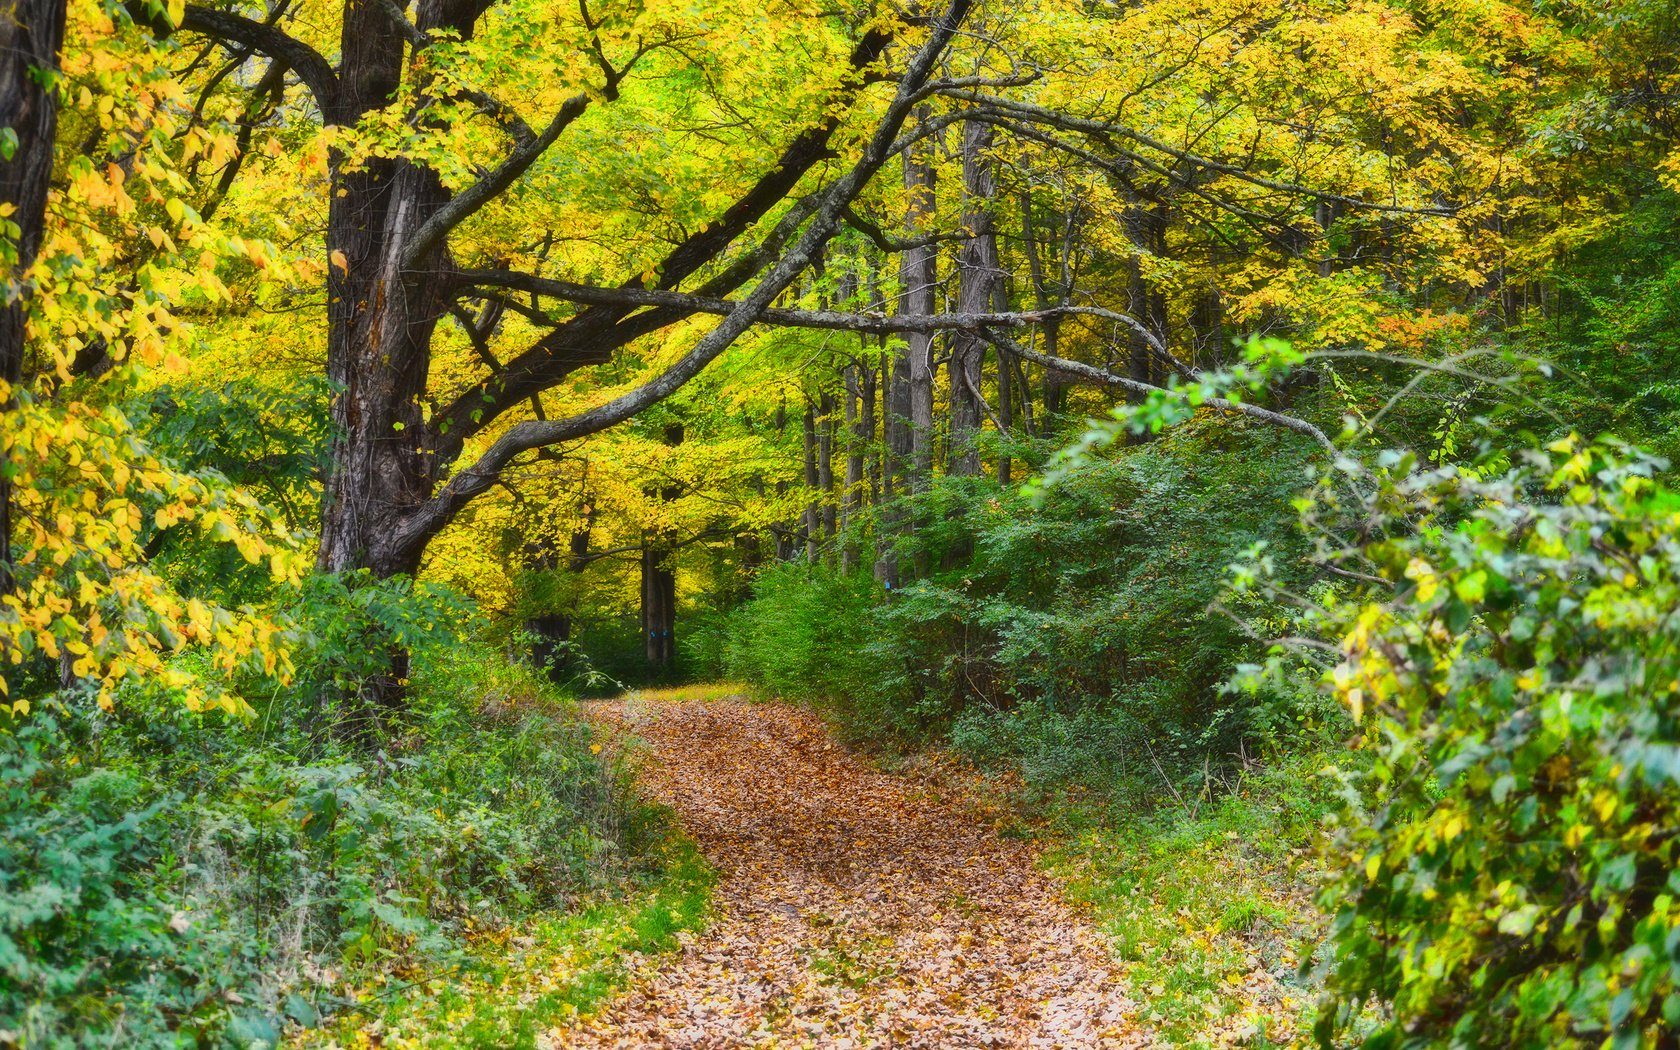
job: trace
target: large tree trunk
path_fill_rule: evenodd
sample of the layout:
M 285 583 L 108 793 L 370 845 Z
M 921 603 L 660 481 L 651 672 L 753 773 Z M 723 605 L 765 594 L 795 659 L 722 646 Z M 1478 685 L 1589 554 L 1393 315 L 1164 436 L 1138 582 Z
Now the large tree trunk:
M 420 409 L 426 393 L 432 333 L 445 308 L 434 276 L 446 266 L 441 246 L 406 271 L 400 257 L 410 238 L 450 197 L 433 171 L 404 160 L 369 159 L 348 170 L 342 157 L 335 157 L 326 241 L 328 256 L 328 377 L 336 392 L 332 404 L 333 444 L 324 501 L 318 568 L 329 573 L 368 569 L 378 578 L 416 572 L 421 551 L 399 549 L 391 542 L 402 514 L 430 498 L 435 480 L 435 458 L 422 445 L 426 425 Z M 341 120 L 347 123 L 389 103 L 401 84 L 405 46 L 388 13 L 374 0 L 351 0 L 344 11 L 340 96 Z M 471 19 L 448 27 L 438 25 L 438 2 L 421 3 L 421 28 L 449 28 L 470 36 Z
M 65 28 L 66 0 L 5 0 L 0 6 L 0 128 L 8 128 L 15 137 L 11 156 L 0 161 L 0 202 L 13 207 L 9 219 L 19 230 L 0 305 L 0 380 L 16 388 L 23 379 L 29 290 L 22 280 L 38 254 L 43 235 L 57 121 L 57 100 L 46 85 L 54 84 Z M 0 595 L 15 588 L 11 547 L 13 493 L 11 483 L 0 470 Z M 11 408 L 10 394 L 0 408 Z

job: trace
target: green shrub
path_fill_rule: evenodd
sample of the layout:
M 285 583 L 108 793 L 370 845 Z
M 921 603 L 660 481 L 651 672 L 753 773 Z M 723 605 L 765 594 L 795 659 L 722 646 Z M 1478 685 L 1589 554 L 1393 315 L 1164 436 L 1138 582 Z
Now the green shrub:
M 1099 785 L 1141 770 L 1153 782 L 1164 768 L 1175 782 L 1255 748 L 1276 747 L 1330 722 L 1323 699 L 1309 690 L 1274 689 L 1257 695 L 1227 693 L 1221 685 L 1253 646 L 1235 619 L 1211 606 L 1222 596 L 1227 566 L 1256 541 L 1271 541 L 1278 566 L 1292 571 L 1305 544 L 1293 534 L 1291 501 L 1305 479 L 1302 444 L 1257 428 L 1235 440 L 1228 429 L 1187 424 L 1149 445 L 1122 447 L 1062 471 L 1056 487 L 1039 498 L 977 477 L 941 478 L 909 507 L 915 529 L 896 544 L 901 567 L 922 566 L 926 573 L 886 595 L 865 569 L 848 578 L 829 566 L 784 565 L 761 573 L 752 600 L 731 614 L 726 648 L 728 672 L 781 695 L 831 703 L 857 734 L 925 737 L 950 732 L 970 754 L 1019 764 L 1037 783 L 1072 778 Z
M 906 691 L 907 655 L 892 652 L 894 640 L 880 629 L 875 616 L 881 590 L 867 573 L 844 574 L 831 566 L 793 562 L 766 569 L 755 583 L 754 597 L 733 613 L 722 644 L 723 660 L 729 676 L 751 682 L 776 695 L 805 701 L 838 702 L 859 713 L 860 719 L 883 732 L 902 727 L 901 703 Z
M 619 779 L 594 755 L 589 730 L 534 669 L 507 661 L 476 640 L 451 633 L 446 645 L 417 641 L 409 709 L 382 751 L 348 748 L 314 729 L 296 692 L 252 697 L 259 716 L 250 722 L 190 713 L 163 691 L 129 690 L 109 714 L 69 694 L 0 732 L 0 1028 L 29 1046 L 272 1044 L 287 1023 L 312 1023 L 350 1006 L 350 991 L 391 970 L 447 969 L 467 958 L 469 932 L 566 912 L 635 871 L 644 845 L 658 841 L 656 820 L 630 803 Z M 380 591 L 375 620 L 426 623 L 425 606 L 388 607 L 412 600 Z M 354 617 L 317 612 L 313 622 L 356 622 Z M 335 626 L 316 636 L 350 644 Z
M 1334 916 L 1327 995 L 1317 1032 L 1325 1046 L 1358 1033 L 1365 1047 L 1672 1047 L 1680 1020 L 1680 676 L 1680 499 L 1651 480 L 1660 465 L 1613 447 L 1583 446 L 1571 438 L 1503 473 L 1419 469 L 1410 457 L 1393 456 L 1355 481 L 1371 494 L 1355 515 L 1365 531 L 1353 550 L 1394 589 L 1327 608 L 1325 626 L 1343 637 L 1344 657 L 1331 676 L 1336 692 L 1362 721 L 1369 769 L 1350 778 L 1346 807 L 1331 849 L 1338 873 L 1320 899 Z M 1381 1020 L 1362 1022 L 1362 1007 L 1382 1003 Z

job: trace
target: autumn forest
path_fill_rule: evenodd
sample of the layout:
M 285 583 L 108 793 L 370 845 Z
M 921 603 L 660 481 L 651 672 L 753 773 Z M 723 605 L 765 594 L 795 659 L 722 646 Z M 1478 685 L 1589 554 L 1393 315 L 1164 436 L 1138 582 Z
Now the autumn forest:
M 820 5 L 798 0 L 0 0 L 0 1047 L 979 1047 L 1670 1048 L 1680 1045 L 1680 119 L 1680 12 L 1670 0 L 963 0 Z

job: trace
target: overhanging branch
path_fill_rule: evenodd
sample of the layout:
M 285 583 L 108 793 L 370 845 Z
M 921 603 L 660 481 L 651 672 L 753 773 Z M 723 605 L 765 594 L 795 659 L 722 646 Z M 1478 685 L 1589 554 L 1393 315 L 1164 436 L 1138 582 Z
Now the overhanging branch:
M 229 12 L 193 5 L 186 8 L 179 29 L 242 45 L 267 56 L 294 72 L 310 91 L 328 124 L 338 123 L 339 81 L 331 63 L 307 44 L 276 27 Z M 148 18 L 137 16 L 136 21 L 150 25 L 162 35 L 167 35 L 167 28 Z
M 457 226 L 498 196 L 535 163 L 569 125 L 582 114 L 589 104 L 588 94 L 578 93 L 565 102 L 541 134 L 513 150 L 497 167 L 478 182 L 459 193 L 430 216 L 404 247 L 401 258 L 402 269 L 406 271 L 413 268 Z
M 1166 393 L 1188 400 L 1188 392 L 1178 391 L 1122 376 L 1084 363 L 1047 355 L 1020 345 L 989 329 L 981 329 L 980 336 L 996 346 L 1049 369 L 1074 377 L 1121 388 L 1140 395 Z M 1322 430 L 1308 421 L 1250 404 L 1217 397 L 1209 397 L 1200 402 L 1206 406 L 1233 412 L 1310 437 L 1333 454 L 1338 449 Z
M 911 60 L 895 94 L 856 163 L 820 194 L 820 203 L 809 225 L 764 277 L 684 357 L 654 379 L 594 409 L 563 420 L 521 422 L 512 427 L 473 464 L 455 475 L 438 493 L 407 516 L 391 538 L 392 546 L 404 553 L 418 551 L 469 501 L 489 488 L 506 465 L 522 452 L 599 432 L 624 421 L 673 394 L 728 348 L 811 263 L 824 244 L 838 232 L 842 210 L 851 204 L 890 157 L 892 144 L 916 103 L 916 94 L 928 80 L 974 0 L 950 0 L 950 5 Z

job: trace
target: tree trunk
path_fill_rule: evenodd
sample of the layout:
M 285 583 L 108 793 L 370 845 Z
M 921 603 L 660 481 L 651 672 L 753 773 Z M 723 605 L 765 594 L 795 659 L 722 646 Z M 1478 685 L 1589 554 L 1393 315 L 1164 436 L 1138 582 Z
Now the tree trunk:
M 818 485 L 822 495 L 821 511 L 822 539 L 825 544 L 832 544 L 837 535 L 837 520 L 838 502 L 836 498 L 833 462 L 836 428 L 834 393 L 826 390 L 820 394 L 818 429 Z
M 866 363 L 862 366 L 861 381 L 861 399 L 859 429 L 863 437 L 864 467 L 868 490 L 868 501 L 871 506 L 879 505 L 882 493 L 882 451 L 877 432 L 877 396 L 880 388 L 879 375 L 873 365 Z
M 530 619 L 526 625 L 535 637 L 532 656 L 538 667 L 546 667 L 550 678 L 558 682 L 562 679 L 567 660 L 567 650 L 578 602 L 574 593 L 568 597 L 565 608 L 548 610 Z M 565 571 L 574 576 L 582 574 L 589 564 L 588 554 L 595 511 L 586 493 L 582 523 L 570 534 Z M 551 556 L 545 568 L 555 569 Z
M 803 474 L 807 497 L 803 518 L 803 525 L 806 562 L 814 565 L 818 557 L 821 527 L 819 501 L 821 492 L 817 460 L 818 456 L 816 426 L 813 406 L 807 397 L 802 419 L 803 447 Z
M 670 669 L 675 659 L 676 573 L 670 559 L 674 553 L 663 530 L 645 529 L 641 561 L 641 621 L 647 666 L 657 677 Z M 667 446 L 679 446 L 684 440 L 684 425 L 677 423 L 665 426 L 663 440 Z M 658 498 L 666 502 L 677 498 L 681 491 L 675 487 L 667 486 L 658 489 Z
M 13 208 L 9 218 L 18 228 L 14 254 L 0 301 L 0 379 L 11 389 L 22 384 L 29 294 L 23 279 L 37 257 L 44 230 L 46 205 L 53 162 L 58 103 L 46 85 L 55 83 L 66 20 L 66 0 L 10 0 L 0 8 L 0 128 L 9 128 L 14 138 L 11 155 L 0 162 L 0 202 Z M 13 483 L 0 470 L 0 595 L 15 589 L 11 548 Z M 0 410 L 13 407 L 9 388 Z
M 656 677 L 669 670 L 675 659 L 674 631 L 676 602 L 676 574 L 669 563 L 670 551 L 651 534 L 644 539 L 641 563 L 641 622 L 644 638 L 646 664 Z
M 841 498 L 839 531 L 842 535 L 841 571 L 848 575 L 856 569 L 859 557 L 856 522 L 864 497 L 865 454 L 869 437 L 863 426 L 860 374 L 870 367 L 864 363 L 855 361 L 843 370 L 845 416 L 847 439 L 847 452 L 844 485 Z
M 1014 397 L 1013 380 L 1013 363 L 1009 354 L 1000 348 L 997 352 L 998 361 L 997 370 L 999 398 L 998 421 L 1003 433 L 1001 437 L 1008 438 L 1013 422 Z M 1011 483 L 1012 467 L 1012 457 L 1007 442 L 1000 448 L 997 460 L 997 476 L 1000 485 L 1007 486 Z
M 1042 311 L 1059 304 L 1060 294 L 1052 296 L 1044 266 L 1033 218 L 1031 194 L 1025 192 L 1021 194 L 1022 240 L 1036 307 Z M 1042 400 L 1045 417 L 1051 417 L 1060 412 L 1064 404 L 1066 384 L 1053 370 L 1044 370 Z M 1059 356 L 1059 337 L 1060 317 L 1052 317 L 1043 324 L 1043 352 L 1050 357 Z M 1031 394 L 1024 389 L 1021 396 L 1025 405 Z
M 962 151 L 965 205 L 962 223 L 969 234 L 958 254 L 959 312 L 986 313 L 996 307 L 1001 276 L 994 217 L 995 182 L 988 153 L 992 139 L 992 125 L 971 121 L 965 124 Z M 949 473 L 966 477 L 980 472 L 980 458 L 977 440 L 982 426 L 981 392 L 986 343 L 978 334 L 964 331 L 955 334 L 949 370 L 951 385 L 951 443 Z
M 447 267 L 442 248 L 433 250 L 417 267 L 405 271 L 399 258 L 408 240 L 450 196 L 433 171 L 404 160 L 371 158 L 348 169 L 343 156 L 334 156 L 326 238 L 328 258 L 328 377 L 336 392 L 331 409 L 334 436 L 324 500 L 318 568 L 331 573 L 367 569 L 380 578 L 417 571 L 420 552 L 395 549 L 390 542 L 401 514 L 430 497 L 435 479 L 434 457 L 422 445 L 425 423 L 421 413 L 428 375 L 431 336 L 445 306 L 433 276 Z M 400 87 L 405 46 L 382 5 L 369 1 L 347 3 L 343 23 L 340 101 L 345 124 L 386 105 Z M 470 35 L 471 21 L 450 28 Z M 422 3 L 423 17 L 439 5 Z
M 918 495 L 926 490 L 932 471 L 933 406 L 932 337 L 931 332 L 907 332 L 904 347 L 894 361 L 887 408 L 887 460 L 890 465 L 888 495 Z M 924 315 L 934 313 L 937 257 L 932 245 L 907 249 L 900 254 L 900 291 L 896 310 L 902 315 Z M 911 237 L 925 230 L 934 208 L 935 174 L 925 150 L 912 146 L 903 153 L 903 179 L 909 200 L 906 217 L 906 231 Z M 882 553 L 876 565 L 876 575 L 890 590 L 899 584 L 899 566 L 890 545 L 892 537 L 908 528 L 909 518 L 902 506 L 894 505 L 883 524 Z M 917 120 L 926 119 L 926 106 L 917 109 Z
M 910 493 L 925 493 L 932 475 L 934 423 L 934 381 L 931 332 L 908 333 L 905 355 L 909 393 Z M 910 248 L 901 254 L 901 292 L 898 302 L 900 312 L 909 315 L 929 315 L 936 312 L 937 271 L 937 249 L 932 245 Z M 913 147 L 904 154 L 904 183 L 909 200 L 906 219 L 906 233 L 913 237 L 930 231 L 936 205 L 935 173 L 930 146 L 919 150 Z M 927 119 L 926 107 L 918 110 L 919 119 Z

